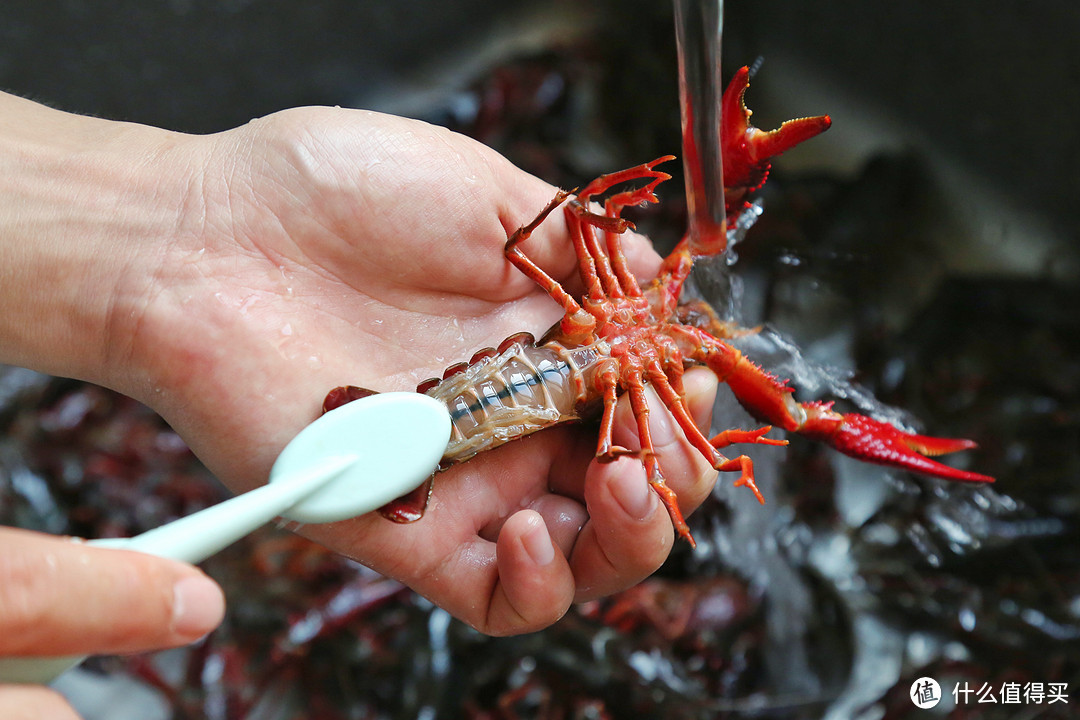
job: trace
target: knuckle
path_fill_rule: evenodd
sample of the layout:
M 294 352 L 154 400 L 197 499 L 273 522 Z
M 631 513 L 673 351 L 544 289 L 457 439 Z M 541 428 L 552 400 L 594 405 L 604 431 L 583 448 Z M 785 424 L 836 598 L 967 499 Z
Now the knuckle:
M 157 559 L 132 552 L 122 565 L 118 566 L 114 586 L 109 592 L 114 616 L 118 622 L 113 625 L 114 633 L 109 641 L 123 645 L 137 641 L 143 644 L 152 639 L 170 635 L 172 631 L 175 598 L 174 589 L 175 579 L 170 569 Z
M 3 622 L 4 648 L 10 650 L 24 648 L 33 644 L 37 631 L 51 612 L 56 591 L 48 562 L 42 564 L 22 553 L 7 553 L 0 556 L 0 577 L 3 581 L 0 585 L 0 616 Z

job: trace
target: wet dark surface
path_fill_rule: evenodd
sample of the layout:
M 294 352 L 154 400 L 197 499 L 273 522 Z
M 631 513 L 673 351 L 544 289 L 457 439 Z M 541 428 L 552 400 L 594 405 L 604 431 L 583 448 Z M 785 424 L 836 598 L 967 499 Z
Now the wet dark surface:
M 206 563 L 229 592 L 230 615 L 222 629 L 191 650 L 90 665 L 156 688 L 153 700 L 130 717 L 223 718 L 479 717 L 484 718 L 900 718 L 925 716 L 907 697 L 916 677 L 937 677 L 950 704 L 953 686 L 1067 685 L 1068 702 L 963 703 L 949 718 L 1069 718 L 1080 699 L 1080 332 L 1076 195 L 1078 60 L 1053 39 L 1080 27 L 1070 6 L 1040 3 L 969 14 L 925 3 L 896 18 L 841 6 L 794 5 L 782 16 L 767 3 L 730 9 L 724 49 L 740 63 L 767 57 L 747 99 L 764 128 L 789 115 L 830 112 L 836 122 L 821 145 L 783 158 L 764 194 L 765 214 L 740 245 L 730 276 L 723 261 L 698 274 L 702 293 L 746 325 L 767 324 L 744 348 L 800 388 L 800 400 L 821 396 L 937 434 L 975 438 L 982 447 L 956 461 L 999 479 L 993 487 L 958 486 L 858 463 L 796 437 L 788 449 L 750 448 L 768 504 L 762 508 L 721 481 L 716 494 L 690 521 L 700 548 L 679 547 L 655 578 L 617 597 L 575 609 L 554 628 L 522 638 L 483 638 L 396 584 L 277 531 L 267 530 Z M 566 186 L 679 148 L 673 41 L 668 8 L 624 11 L 617 29 L 610 10 L 547 6 L 556 29 L 544 43 L 528 9 L 467 3 L 445 11 L 462 24 L 404 22 L 387 5 L 265 2 L 161 5 L 58 2 L 0 8 L 0 85 L 71 109 L 200 132 L 219 130 L 282 107 L 310 102 L 401 109 L 470 133 L 544 178 Z M 90 536 L 135 533 L 218 500 L 224 494 L 166 426 L 143 407 L 104 390 L 12 369 L 0 378 L 0 522 Z M 679 235 L 684 221 L 677 180 L 667 184 L 664 206 L 641 219 L 663 245 Z M 717 428 L 751 423 L 727 397 L 717 407 Z M 433 92 L 417 90 L 438 65 L 452 67 Z M 783 77 L 815 78 L 786 97 Z

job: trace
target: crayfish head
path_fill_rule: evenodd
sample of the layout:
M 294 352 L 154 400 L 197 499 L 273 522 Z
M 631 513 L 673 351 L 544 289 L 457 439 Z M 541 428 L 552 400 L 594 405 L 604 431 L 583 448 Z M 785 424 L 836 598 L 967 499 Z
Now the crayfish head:
M 610 338 L 620 336 L 630 331 L 656 324 L 649 298 L 643 295 L 596 299 L 587 297 L 582 300 L 582 304 L 586 311 L 594 320 L 592 331 L 594 338 Z

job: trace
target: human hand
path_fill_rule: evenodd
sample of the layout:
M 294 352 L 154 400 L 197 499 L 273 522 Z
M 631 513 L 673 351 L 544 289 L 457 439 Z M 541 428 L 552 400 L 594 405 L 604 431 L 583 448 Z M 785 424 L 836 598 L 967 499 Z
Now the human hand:
M 107 653 L 128 653 L 189 644 L 212 630 L 222 620 L 225 599 L 217 585 L 194 567 L 140 553 L 102 549 L 28 531 L 0 527 L 0 657 L 53 657 Z M 0 702 L 5 718 L 77 718 L 75 713 L 60 695 L 46 687 L 35 685 L 0 685 Z
M 495 152 L 469 139 L 423 123 L 355 110 L 308 108 L 284 111 L 217 136 L 190 137 L 130 126 L 114 145 L 131 160 L 121 211 L 144 222 L 119 224 L 99 252 L 110 252 L 116 273 L 100 285 L 107 310 L 99 358 L 69 373 L 124 391 L 160 411 L 214 473 L 238 490 L 261 484 L 281 447 L 317 414 L 323 396 L 332 387 L 350 383 L 381 391 L 411 390 L 419 381 L 522 329 L 541 335 L 560 315 L 557 304 L 505 260 L 502 251 L 507 235 L 546 206 L 556 189 L 514 167 Z M 456 616 L 490 634 L 507 634 L 537 629 L 556 621 L 572 603 L 629 587 L 653 572 L 667 556 L 674 536 L 667 513 L 647 486 L 640 462 L 626 457 L 605 465 L 594 462 L 596 435 L 583 426 L 544 430 L 440 474 L 425 518 L 411 525 L 395 525 L 376 515 L 305 529 L 304 533 L 417 590 Z M 654 399 L 650 419 L 662 466 L 686 514 L 707 497 L 717 474 L 686 441 L 663 406 Z M 578 290 L 576 260 L 561 213 L 555 213 L 520 248 L 556 279 Z M 716 380 L 707 373 L 687 375 L 686 387 L 693 415 L 706 427 Z M 644 239 L 630 236 L 626 243 L 631 267 L 642 279 L 654 275 L 661 261 Z M 614 441 L 629 448 L 640 447 L 626 402 L 619 409 Z M 168 206 L 179 211 L 150 222 Z

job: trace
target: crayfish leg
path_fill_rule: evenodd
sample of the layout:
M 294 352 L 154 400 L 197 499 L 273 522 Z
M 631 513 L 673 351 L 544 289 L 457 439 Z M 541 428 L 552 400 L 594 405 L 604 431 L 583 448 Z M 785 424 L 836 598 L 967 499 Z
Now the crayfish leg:
M 596 457 L 600 462 L 610 462 L 621 456 L 631 454 L 626 449 L 614 444 L 613 435 L 614 421 L 618 398 L 618 362 L 609 358 L 598 367 L 595 382 L 602 399 L 602 412 L 599 430 Z
M 623 294 L 606 256 L 601 252 L 592 229 L 596 221 L 587 222 L 595 217 L 575 200 L 565 210 L 566 220 L 577 257 L 579 272 L 588 298 L 598 302 L 610 297 L 619 297 Z
M 741 474 L 739 479 L 735 481 L 734 486 L 739 487 L 746 486 L 752 491 L 759 503 L 765 504 L 764 498 L 756 485 L 754 476 L 752 459 L 745 455 L 741 455 L 733 459 L 728 460 L 718 466 L 716 470 L 723 471 L 739 471 Z
M 552 200 L 533 220 L 510 235 L 504 247 L 504 254 L 508 261 L 523 274 L 531 279 L 563 308 L 564 314 L 562 329 L 569 337 L 578 338 L 589 335 L 595 326 L 595 320 L 559 283 L 524 254 L 517 246 L 531 235 L 532 231 L 556 208 L 568 198 L 570 193 L 560 190 Z
M 619 171 L 602 175 L 592 181 L 577 194 L 581 202 L 586 202 L 591 196 L 601 194 L 621 183 L 646 177 L 652 178 L 651 182 L 644 188 L 627 192 L 625 200 L 621 198 L 617 202 L 621 203 L 620 207 L 625 205 L 636 204 L 647 200 L 653 202 L 657 201 L 652 193 L 657 184 L 671 178 L 669 174 L 653 169 L 656 165 L 676 159 L 674 155 L 665 155 L 646 163 Z
M 587 185 L 569 205 L 566 210 L 568 223 L 571 228 L 583 280 L 589 296 L 596 300 L 641 296 L 641 291 L 637 279 L 630 270 L 622 249 L 621 234 L 635 226 L 620 215 L 624 207 L 657 202 L 655 189 L 658 184 L 671 178 L 670 174 L 652 169 L 655 165 L 673 159 L 673 156 L 664 156 L 651 162 L 599 177 Z M 645 186 L 617 193 L 607 198 L 604 203 L 605 214 L 601 215 L 591 212 L 586 205 L 592 195 L 605 192 L 615 185 L 642 178 L 651 179 Z M 604 232 L 605 245 L 602 249 L 593 229 Z
M 755 484 L 752 461 L 748 456 L 742 455 L 730 461 L 718 452 L 718 448 L 733 443 L 747 443 L 777 445 L 787 445 L 787 441 L 764 438 L 765 433 L 771 430 L 771 425 L 751 431 L 727 430 L 710 439 L 705 437 L 697 427 L 681 399 L 674 391 L 663 374 L 654 369 L 650 374 L 650 379 L 665 405 L 672 413 L 687 438 L 713 465 L 716 470 L 724 472 L 740 470 L 741 476 L 735 483 L 736 487 L 746 486 L 752 491 L 760 503 L 764 504 L 764 498 Z
M 732 429 L 723 431 L 710 439 L 710 444 L 717 449 L 733 444 L 759 444 L 777 446 L 788 446 L 788 440 L 763 437 L 773 428 L 770 424 L 751 431 L 736 430 Z
M 648 420 L 649 412 L 641 371 L 631 374 L 628 390 L 632 410 L 637 424 L 638 434 L 642 449 L 641 454 L 649 485 L 657 494 L 667 510 L 677 533 L 689 543 L 691 547 L 696 547 L 696 543 L 692 536 L 679 506 L 677 495 L 666 483 L 656 456 Z

